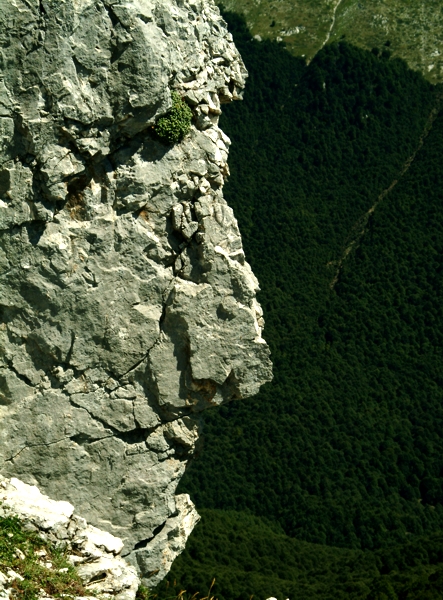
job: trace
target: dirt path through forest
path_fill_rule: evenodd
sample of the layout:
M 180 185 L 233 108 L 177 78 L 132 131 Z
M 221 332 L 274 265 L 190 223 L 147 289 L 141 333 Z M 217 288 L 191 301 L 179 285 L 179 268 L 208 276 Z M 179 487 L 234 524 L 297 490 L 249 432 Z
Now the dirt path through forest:
M 371 208 L 355 223 L 345 241 L 345 247 L 338 261 L 332 261 L 326 266 L 336 266 L 336 272 L 329 286 L 333 290 L 337 282 L 344 262 L 349 255 L 357 246 L 366 232 L 369 219 L 379 205 L 388 195 L 401 179 L 406 174 L 424 143 L 432 128 L 433 124 L 441 109 L 441 105 L 443 98 L 443 92 L 437 95 L 436 103 L 431 111 L 422 134 L 421 135 L 417 147 L 411 156 L 407 159 L 399 173 L 387 188 L 382 191 Z

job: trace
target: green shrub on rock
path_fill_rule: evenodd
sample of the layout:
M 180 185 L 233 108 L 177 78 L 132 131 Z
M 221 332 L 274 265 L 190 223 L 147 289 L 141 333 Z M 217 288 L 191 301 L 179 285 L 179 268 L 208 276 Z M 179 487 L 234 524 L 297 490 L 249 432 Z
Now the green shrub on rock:
M 161 140 L 171 144 L 178 142 L 189 132 L 192 118 L 192 111 L 186 103 L 177 92 L 173 91 L 171 94 L 172 100 L 172 107 L 169 113 L 159 119 L 154 128 L 156 133 Z

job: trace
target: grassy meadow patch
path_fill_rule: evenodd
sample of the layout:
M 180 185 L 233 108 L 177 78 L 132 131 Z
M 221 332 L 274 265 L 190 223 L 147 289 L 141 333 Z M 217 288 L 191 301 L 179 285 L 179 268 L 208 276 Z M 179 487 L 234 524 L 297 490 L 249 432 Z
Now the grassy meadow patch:
M 265 39 L 282 40 L 293 55 L 303 56 L 310 62 L 326 41 L 335 41 L 345 39 L 350 43 L 364 49 L 371 50 L 375 47 L 382 49 L 387 46 L 394 57 L 403 58 L 412 69 L 419 71 L 433 84 L 443 81 L 443 4 L 438 0 L 355 0 L 262 0 L 223 0 L 219 3 L 226 9 L 244 15 L 252 36 L 258 35 Z

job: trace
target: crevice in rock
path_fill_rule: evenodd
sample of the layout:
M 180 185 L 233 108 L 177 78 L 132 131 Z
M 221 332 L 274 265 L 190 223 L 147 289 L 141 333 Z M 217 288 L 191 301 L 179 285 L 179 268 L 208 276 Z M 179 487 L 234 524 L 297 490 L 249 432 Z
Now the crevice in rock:
M 82 221 L 88 221 L 88 209 L 85 201 L 84 192 L 92 180 L 92 170 L 89 165 L 85 165 L 85 170 L 79 175 L 72 178 L 67 187 L 68 192 L 66 196 L 64 206 L 63 208 L 69 210 L 70 215 L 73 220 Z
M 146 428 L 138 427 L 129 431 L 123 432 L 116 429 L 103 420 L 95 416 L 86 408 L 76 403 L 70 398 L 70 402 L 74 407 L 85 410 L 93 420 L 102 425 L 106 429 L 111 432 L 111 435 L 106 435 L 93 437 L 89 434 L 81 433 L 68 437 L 73 441 L 79 445 L 84 446 L 106 439 L 113 438 L 120 440 L 129 446 L 146 442 L 149 436 L 159 429 L 165 426 L 165 424 L 174 422 L 189 415 L 183 414 L 176 417 L 163 421 L 151 428 Z M 188 457 L 192 455 L 192 449 L 183 442 L 178 439 L 169 437 L 169 442 L 170 446 L 174 451 L 175 458 L 181 461 L 187 460 Z M 162 452 L 154 450 L 146 445 L 146 452 L 155 452 L 162 455 Z
M 147 547 L 147 546 L 151 540 L 159 534 L 163 530 L 166 525 L 167 521 L 165 521 L 154 529 L 152 533 L 153 533 L 151 537 L 145 539 L 138 542 L 134 545 L 133 550 L 139 550 Z
M 74 345 L 76 337 L 75 333 L 73 330 L 71 333 L 71 344 L 68 352 L 65 359 L 65 364 L 69 365 L 73 352 Z
M 109 3 L 104 3 L 104 7 L 107 12 L 112 24 L 114 28 L 119 24 L 120 24 L 120 21 L 115 13 L 112 9 L 108 4 Z
M 24 224 L 28 234 L 28 238 L 30 242 L 33 246 L 37 246 L 39 241 L 45 230 L 47 222 L 42 220 L 33 220 L 32 222 Z
M 0 303 L 0 323 L 6 324 L 11 322 L 20 312 L 20 309 L 17 307 L 6 305 Z
M 111 61 L 110 59 L 111 64 L 113 64 L 117 62 L 121 57 L 122 56 L 129 45 L 129 43 L 124 43 L 118 42 L 114 47 L 111 54 Z
M 34 384 L 24 375 L 23 375 L 17 371 L 17 369 L 13 366 L 12 361 L 8 361 L 7 364 L 8 368 L 12 371 L 13 371 L 17 378 L 19 379 L 28 386 L 34 387 Z
M 88 409 L 81 405 L 75 402 L 71 395 L 69 398 L 69 403 L 76 408 L 85 410 L 89 414 L 90 418 L 112 432 L 112 436 L 103 436 L 106 437 L 117 437 L 123 432 L 120 432 L 101 419 L 92 414 Z M 96 438 L 99 439 L 104 439 L 102 438 Z
M 82 192 L 91 182 L 94 169 L 88 160 L 85 164 L 85 169 L 81 172 L 71 177 L 68 183 L 67 190 L 68 188 L 68 194 L 76 194 Z M 85 157 L 82 156 L 83 161 L 85 161 Z
M 93 438 L 87 434 L 77 434 L 69 438 L 80 445 L 84 445 L 112 437 L 121 440 L 127 445 L 131 445 L 145 442 L 148 436 L 159 427 L 163 424 L 160 424 L 152 428 L 136 428 L 132 430 L 124 432 L 120 431 L 109 425 L 106 421 L 95 416 L 86 408 L 77 403 L 70 396 L 69 401 L 74 407 L 85 410 L 93 420 L 100 424 L 108 430 L 112 432 L 112 435 L 106 435 L 101 437 Z
M 156 340 L 139 361 L 129 368 L 127 371 L 120 375 L 114 374 L 113 375 L 115 379 L 120 380 L 127 376 L 129 373 L 133 371 L 145 361 L 149 355 L 149 353 L 156 344 L 158 340 Z
M 140 429 L 135 429 L 128 432 L 119 432 L 114 436 L 123 441 L 127 444 L 130 445 L 144 442 L 148 436 L 155 428 L 150 429 L 142 428 L 138 428 Z
M 123 42 L 118 39 L 118 33 L 117 36 L 114 32 L 113 47 L 111 53 L 111 57 L 110 61 L 111 65 L 117 62 L 127 48 L 130 44 L 130 42 Z M 105 4 L 105 9 L 107 12 L 110 20 L 115 31 L 119 26 L 129 33 L 129 29 L 120 20 L 116 14 L 108 4 Z
M 88 77 L 91 72 L 91 70 L 86 67 L 74 56 L 72 56 L 72 60 L 76 70 L 77 74 L 84 77 Z
M 115 437 L 112 435 L 108 436 L 98 437 L 95 438 L 85 433 L 80 433 L 69 437 L 71 438 L 68 438 L 75 443 L 80 446 L 84 446 L 91 443 L 112 437 Z
M 164 23 L 159 20 L 154 24 L 163 32 L 163 34 L 167 37 L 169 37 L 169 35 L 166 29 L 166 27 Z
M 137 14 L 138 18 L 146 24 L 153 22 L 153 19 L 148 17 L 149 16 L 144 15 L 140 13 Z
M 10 175 L 8 170 L 3 170 L 5 171 L 0 171 L 0 196 L 4 196 L 8 191 L 10 187 Z

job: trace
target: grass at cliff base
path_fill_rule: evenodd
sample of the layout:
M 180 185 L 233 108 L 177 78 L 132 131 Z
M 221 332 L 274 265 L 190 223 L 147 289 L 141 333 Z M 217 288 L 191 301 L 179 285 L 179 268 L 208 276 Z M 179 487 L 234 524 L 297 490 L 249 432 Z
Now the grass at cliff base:
M 74 598 L 78 596 L 90 595 L 83 586 L 80 578 L 62 550 L 58 550 L 39 536 L 36 532 L 28 531 L 17 516 L 0 516 L 0 570 L 2 574 L 8 576 L 8 572 L 13 571 L 20 576 L 7 585 L 12 588 L 11 598 L 22 600 L 35 600 L 43 596 L 57 598 Z

